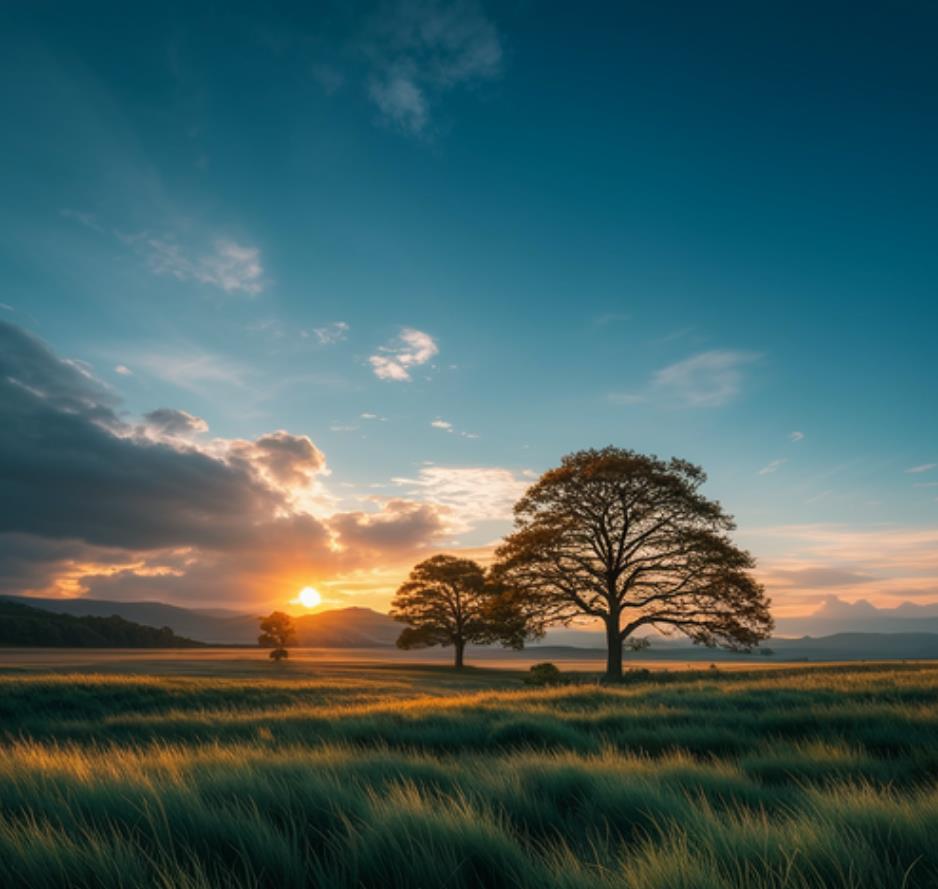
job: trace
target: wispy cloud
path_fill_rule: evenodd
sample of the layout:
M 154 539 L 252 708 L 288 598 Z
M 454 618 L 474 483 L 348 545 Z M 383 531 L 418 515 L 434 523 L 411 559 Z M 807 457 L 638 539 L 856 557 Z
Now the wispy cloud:
M 386 121 L 411 134 L 422 134 L 429 125 L 431 102 L 440 95 L 456 87 L 494 78 L 501 73 L 503 51 L 496 27 L 475 0 L 401 0 L 384 8 L 372 22 L 364 45 L 372 67 L 368 82 L 368 95 Z
M 94 231 L 112 236 L 140 255 L 154 274 L 170 276 L 181 281 L 193 281 L 215 287 L 227 293 L 243 292 L 249 295 L 258 295 L 266 286 L 259 247 L 241 244 L 226 238 L 216 238 L 208 251 L 183 246 L 172 234 L 159 236 L 143 231 L 133 233 L 107 228 L 99 222 L 94 214 L 62 208 L 60 215 Z
M 202 256 L 192 257 L 176 242 L 150 237 L 146 237 L 134 241 L 146 257 L 148 266 L 155 274 L 171 276 L 182 281 L 192 280 L 221 289 L 227 293 L 242 292 L 251 295 L 257 295 L 265 289 L 264 272 L 258 248 L 221 239 L 216 241 L 212 251 Z
M 125 376 L 133 376 L 133 371 L 125 365 L 121 364 L 117 364 L 114 368 L 114 372 L 120 375 Z
M 771 461 L 765 466 L 758 471 L 758 475 L 762 476 L 775 473 L 779 468 L 787 462 L 787 459 L 783 458 L 781 459 L 776 459 Z
M 403 328 L 396 339 L 369 357 L 369 362 L 375 374 L 379 379 L 397 381 L 411 381 L 410 370 L 424 364 L 434 357 L 439 351 L 437 344 L 429 334 L 412 328 Z
M 64 208 L 59 211 L 62 217 L 76 222 L 85 227 L 98 232 L 104 231 L 95 214 L 82 211 L 78 211 L 68 208 Z
M 938 467 L 938 464 L 934 463 L 928 463 L 919 465 L 906 469 L 905 472 L 909 474 L 917 474 L 930 471 Z
M 477 522 L 495 520 L 507 520 L 511 518 L 513 506 L 530 483 L 529 479 L 520 478 L 508 469 L 496 467 L 450 467 L 430 465 L 422 467 L 416 478 L 393 478 L 395 484 L 407 488 L 410 495 L 450 508 L 455 532 L 467 530 Z
M 470 439 L 475 439 L 479 437 L 477 433 L 468 432 L 461 430 L 457 430 L 452 423 L 441 418 L 436 418 L 429 424 L 433 428 L 438 429 L 457 436 Z
M 600 327 L 607 326 L 613 324 L 625 322 L 631 319 L 631 315 L 626 313 L 614 312 L 608 312 L 599 315 L 593 318 L 593 325 Z
M 658 370 L 653 376 L 649 384 L 637 391 L 610 392 L 609 400 L 618 404 L 634 404 L 650 402 L 697 408 L 714 408 L 726 405 L 739 395 L 743 384 L 743 368 L 762 357 L 757 353 L 745 351 L 715 350 L 698 354 Z
M 760 356 L 752 352 L 723 350 L 715 350 L 699 354 L 659 370 L 654 377 L 654 385 L 659 389 L 669 392 L 686 405 L 696 407 L 720 407 L 731 401 L 739 394 L 743 381 L 742 368 L 756 360 Z
M 331 345 L 342 341 L 346 339 L 351 326 L 347 322 L 341 321 L 337 321 L 321 327 L 314 328 L 313 333 L 320 344 L 325 345 Z
M 748 546 L 759 555 L 760 550 L 773 549 L 773 556 L 760 558 L 758 573 L 771 594 L 776 591 L 784 593 L 776 611 L 789 613 L 819 603 L 819 593 L 836 582 L 848 596 L 855 584 L 855 595 L 867 597 L 875 602 L 895 602 L 907 599 L 935 599 L 938 595 L 938 527 L 901 527 L 893 525 L 870 525 L 859 527 L 818 523 L 749 529 L 745 534 Z
M 200 352 L 169 354 L 160 352 L 140 354 L 137 358 L 136 365 L 156 377 L 184 389 L 195 392 L 204 392 L 206 384 L 220 384 L 243 388 L 245 371 L 243 367 L 219 356 L 210 353 Z
M 790 441 L 795 442 L 799 442 L 803 440 L 805 436 L 803 432 L 799 431 L 792 431 L 789 436 Z

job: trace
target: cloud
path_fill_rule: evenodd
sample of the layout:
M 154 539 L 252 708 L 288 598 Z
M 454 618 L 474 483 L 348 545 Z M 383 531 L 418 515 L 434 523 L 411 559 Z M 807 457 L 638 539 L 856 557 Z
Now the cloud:
M 909 599 L 938 599 L 938 527 L 904 527 L 893 525 L 852 526 L 826 523 L 814 523 L 748 529 L 740 535 L 759 558 L 758 576 L 774 599 L 775 611 L 782 616 L 802 613 L 818 604 L 820 594 L 828 588 L 837 587 L 842 596 L 864 596 L 881 605 Z
M 783 458 L 781 459 L 776 459 L 771 461 L 765 466 L 758 471 L 758 475 L 762 476 L 775 473 L 779 468 L 787 462 L 787 459 Z
M 325 456 L 307 436 L 291 434 L 283 429 L 260 436 L 254 442 L 236 441 L 230 446 L 231 452 L 259 466 L 272 483 L 289 488 L 306 486 L 316 474 L 327 471 Z
M 168 406 L 149 412 L 138 426 L 121 419 L 118 397 L 80 362 L 59 358 L 41 341 L 16 326 L 0 323 L 0 564 L 0 592 L 95 596 L 128 599 L 148 598 L 190 604 L 283 603 L 302 585 L 374 566 L 377 552 L 386 571 L 437 540 L 450 523 L 445 504 L 395 497 L 372 512 L 335 512 L 328 494 L 316 494 L 329 470 L 323 453 L 308 437 L 277 429 L 251 440 L 218 438 L 207 441 L 187 436 L 207 430 L 202 419 Z
M 938 467 L 938 464 L 934 463 L 928 463 L 915 466 L 905 470 L 906 473 L 911 474 L 917 474 L 930 471 Z
M 320 344 L 325 345 L 331 345 L 339 342 L 345 340 L 350 329 L 350 325 L 344 321 L 340 321 L 326 325 L 322 327 L 314 328 L 313 332 Z
M 173 436 L 182 436 L 202 433 L 208 431 L 208 425 L 206 421 L 183 410 L 168 408 L 159 408 L 144 415 L 147 426 L 160 435 Z
M 414 81 L 413 76 L 399 71 L 395 73 L 389 73 L 384 80 L 373 79 L 369 85 L 369 96 L 385 117 L 403 129 L 418 133 L 426 126 L 428 115 L 427 101 L 422 90 Z
M 178 352 L 174 354 L 162 351 L 149 353 L 141 353 L 136 360 L 136 365 L 156 377 L 188 391 L 202 393 L 206 391 L 206 384 L 213 385 L 219 384 L 241 388 L 245 386 L 244 378 L 246 371 L 242 366 L 219 356 L 205 352 Z
M 759 356 L 752 352 L 720 350 L 701 353 L 661 369 L 654 375 L 653 384 L 659 393 L 669 395 L 685 405 L 692 407 L 720 407 L 730 402 L 739 394 L 742 384 L 742 368 L 756 360 Z
M 792 442 L 799 442 L 803 440 L 805 436 L 803 432 L 798 431 L 794 431 L 790 433 L 789 438 Z
M 85 227 L 97 232 L 105 231 L 94 214 L 67 208 L 64 208 L 59 211 L 62 217 L 76 222 Z
M 615 312 L 610 312 L 596 316 L 593 320 L 593 326 L 602 327 L 631 320 L 631 314 Z
M 456 429 L 451 422 L 436 417 L 430 424 L 431 428 L 435 428 L 460 437 L 471 439 L 478 439 L 478 434 Z
M 805 586 L 813 588 L 848 586 L 871 583 L 878 579 L 875 575 L 849 568 L 818 565 L 788 569 L 778 568 L 773 573 L 773 577 L 777 583 L 787 581 L 794 586 Z
M 0 532 L 18 532 L 50 537 L 74 537 L 96 545 L 152 548 L 200 543 L 214 545 L 246 520 L 276 508 L 281 499 L 259 481 L 250 467 L 229 465 L 193 449 L 178 450 L 168 444 L 135 437 L 114 412 L 115 397 L 65 361 L 58 359 L 39 341 L 11 325 L 0 325 L 0 388 L 2 412 L 0 427 L 0 498 L 6 506 L 0 515 Z
M 99 223 L 93 214 L 63 209 L 61 215 L 97 232 L 112 235 L 127 247 L 139 254 L 154 274 L 170 276 L 181 281 L 193 281 L 218 288 L 227 293 L 242 292 L 252 296 L 261 293 L 266 286 L 259 248 L 240 244 L 227 238 L 215 238 L 211 249 L 196 255 L 196 250 L 183 248 L 173 235 L 156 236 L 146 231 L 128 233 L 115 229 L 109 231 Z
M 481 521 L 506 520 L 511 519 L 513 506 L 530 484 L 530 480 L 518 477 L 510 470 L 497 467 L 448 467 L 431 465 L 422 467 L 416 478 L 393 478 L 394 484 L 407 488 L 409 494 L 449 508 L 452 529 L 458 533 Z
M 114 367 L 114 372 L 120 375 L 125 376 L 133 376 L 133 371 L 129 369 L 129 368 L 122 364 L 119 364 Z
M 367 89 L 369 97 L 387 122 L 410 134 L 423 134 L 429 123 L 431 100 L 455 88 L 495 78 L 500 75 L 503 53 L 497 29 L 474 0 L 401 0 L 385 7 L 371 22 L 363 45 L 371 67 Z
M 387 422 L 388 418 L 379 415 L 374 413 L 368 412 L 364 412 L 360 414 L 360 418 L 364 420 L 371 421 Z
M 259 249 L 251 246 L 241 245 L 229 240 L 220 239 L 216 241 L 212 252 L 195 258 L 190 257 L 177 242 L 144 236 L 133 240 L 146 257 L 150 270 L 159 275 L 168 275 L 182 281 L 194 280 L 203 284 L 213 286 L 227 293 L 243 292 L 249 295 L 257 295 L 264 290 L 265 284 Z
M 332 516 L 328 521 L 330 529 L 337 533 L 343 547 L 375 553 L 387 551 L 410 552 L 427 547 L 447 533 L 447 525 L 444 519 L 446 508 L 434 503 L 422 503 L 404 499 L 391 499 L 383 503 L 380 511 L 373 513 L 359 511 L 340 513 Z
M 430 335 L 412 328 L 403 328 L 396 340 L 381 348 L 378 353 L 369 357 L 369 361 L 375 374 L 379 379 L 397 381 L 411 381 L 410 369 L 424 364 L 434 357 L 439 351 L 437 344 Z
M 743 382 L 742 368 L 758 359 L 760 355 L 752 352 L 725 350 L 715 350 L 698 354 L 658 370 L 652 377 L 650 383 L 638 391 L 609 393 L 608 399 L 613 403 L 625 405 L 647 403 L 696 408 L 714 408 L 726 405 L 739 395 Z

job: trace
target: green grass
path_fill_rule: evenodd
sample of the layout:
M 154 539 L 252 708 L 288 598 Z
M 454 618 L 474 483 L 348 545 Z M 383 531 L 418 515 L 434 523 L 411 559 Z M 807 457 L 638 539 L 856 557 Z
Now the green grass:
M 271 669 L 269 679 L 70 675 L 0 675 L 0 887 L 407 887 L 530 887 L 534 889 L 660 889 L 936 887 L 938 874 L 938 664 L 898 664 L 654 675 L 613 689 L 590 682 L 538 691 L 521 686 L 519 674 L 475 670 L 462 679 L 439 669 L 323 669 L 319 677 Z

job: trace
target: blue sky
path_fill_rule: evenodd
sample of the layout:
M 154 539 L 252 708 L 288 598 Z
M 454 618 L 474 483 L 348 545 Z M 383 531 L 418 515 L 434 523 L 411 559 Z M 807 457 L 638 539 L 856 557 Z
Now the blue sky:
M 776 601 L 797 611 L 833 593 L 885 602 L 938 599 L 938 418 L 934 361 L 938 267 L 938 73 L 932 57 L 938 14 L 933 5 L 748 4 L 583 5 L 456 2 L 213 6 L 194 13 L 188 4 L 74 6 L 28 3 L 4 12 L 0 221 L 1 317 L 109 388 L 120 422 L 135 423 L 154 408 L 182 409 L 205 423 L 168 442 L 230 459 L 230 441 L 254 441 L 275 429 L 307 437 L 324 457 L 303 508 L 318 516 L 383 513 L 391 501 L 441 506 L 449 517 L 423 540 L 376 557 L 373 583 L 362 565 L 321 568 L 313 579 L 381 601 L 420 546 L 483 546 L 507 528 L 505 508 L 524 481 L 576 448 L 612 444 L 699 461 L 711 475 L 708 491 L 738 517 L 741 540 L 759 556 Z M 225 593 L 189 594 L 184 570 L 164 597 L 219 602 Z M 144 552 L 143 546 L 120 569 L 129 582 Z M 102 583 L 57 588 L 106 593 Z

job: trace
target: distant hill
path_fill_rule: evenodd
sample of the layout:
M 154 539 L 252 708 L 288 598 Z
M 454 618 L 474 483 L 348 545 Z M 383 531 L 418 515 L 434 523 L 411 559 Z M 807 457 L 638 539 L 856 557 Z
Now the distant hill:
M 256 642 L 258 632 L 256 616 L 236 613 L 194 610 L 152 601 L 125 602 L 79 598 L 63 599 L 5 596 L 0 601 L 6 600 L 57 613 L 80 617 L 109 617 L 115 615 L 130 621 L 150 627 L 168 627 L 176 634 L 203 642 L 216 643 L 245 644 Z
M 54 613 L 7 600 L 0 600 L 0 646 L 123 648 L 171 648 L 200 646 L 201 643 L 177 635 L 167 627 L 157 628 L 141 625 L 117 616 L 101 617 L 86 616 L 82 617 Z
M 914 631 L 887 632 L 819 632 L 799 638 L 773 638 L 764 645 L 775 653 L 743 655 L 691 645 L 687 640 L 652 638 L 650 649 L 629 656 L 639 660 L 672 660 L 713 661 L 738 660 L 832 660 L 938 658 L 938 624 L 932 633 L 930 623 L 920 616 L 901 626 L 914 627 Z M 192 610 L 157 602 L 123 602 L 88 599 L 41 599 L 22 597 L 1 597 L 0 606 L 9 603 L 75 617 L 108 619 L 112 616 L 150 628 L 167 627 L 178 636 L 214 644 L 256 645 L 259 616 L 221 610 Z M 402 626 L 385 614 L 367 608 L 351 607 L 295 616 L 299 646 L 317 648 L 393 648 Z M 544 641 L 527 647 L 548 659 L 580 658 L 603 651 L 603 634 L 588 629 L 560 628 L 550 631 Z M 910 609 L 928 607 L 915 605 L 896 609 L 859 608 L 856 612 L 900 612 L 904 621 Z M 841 605 L 854 610 L 856 606 L 838 601 L 824 605 L 827 615 L 833 615 Z M 511 658 L 511 651 L 493 647 L 489 650 Z
M 300 645 L 312 647 L 394 647 L 402 629 L 402 625 L 387 616 L 371 609 L 359 607 L 350 607 L 300 616 L 294 619 Z
M 799 636 L 810 635 L 815 637 L 846 633 L 938 633 L 938 605 L 921 605 L 907 601 L 893 608 L 880 608 L 865 600 L 849 603 L 835 596 L 828 596 L 812 614 L 798 618 L 780 618 L 776 620 L 776 632 L 783 636 Z
M 169 627 L 174 633 L 204 642 L 215 644 L 256 644 L 259 631 L 257 615 L 225 611 L 187 609 L 158 602 L 124 602 L 78 598 L 58 599 L 23 597 L 3 597 L 0 601 L 14 602 L 56 613 L 77 616 L 108 617 L 114 615 L 150 627 Z M 295 617 L 299 645 L 311 647 L 393 647 L 401 630 L 401 625 L 386 615 L 367 608 L 351 607 L 314 613 Z

